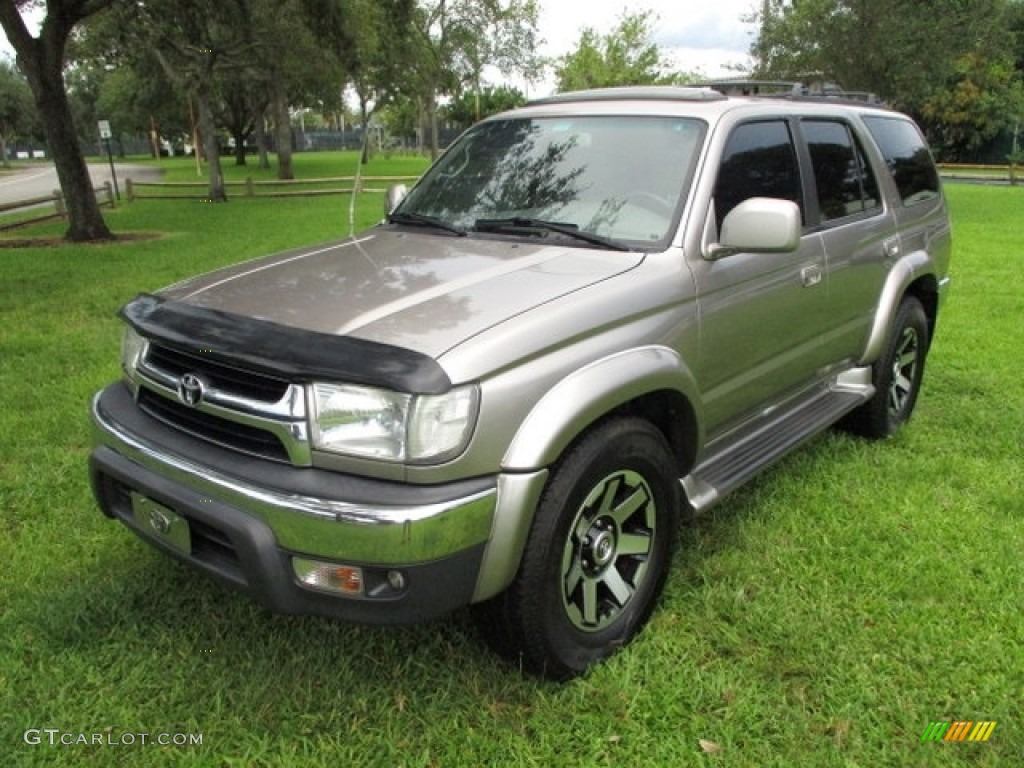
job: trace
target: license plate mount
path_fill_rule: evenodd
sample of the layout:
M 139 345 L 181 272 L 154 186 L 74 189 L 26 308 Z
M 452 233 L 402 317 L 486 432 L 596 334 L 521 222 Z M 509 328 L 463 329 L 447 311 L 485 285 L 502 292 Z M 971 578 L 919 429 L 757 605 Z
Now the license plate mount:
M 131 496 L 133 516 L 136 521 L 143 529 L 174 548 L 187 554 L 191 554 L 191 534 L 189 524 L 187 520 L 170 509 L 136 492 L 132 492 Z

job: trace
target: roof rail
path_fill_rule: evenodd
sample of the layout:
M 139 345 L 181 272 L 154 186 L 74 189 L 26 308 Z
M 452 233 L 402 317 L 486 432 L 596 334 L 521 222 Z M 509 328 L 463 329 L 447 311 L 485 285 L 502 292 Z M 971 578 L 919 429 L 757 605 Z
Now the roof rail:
M 621 86 L 565 92 L 542 98 L 531 100 L 528 105 L 551 104 L 584 101 L 621 100 L 713 101 L 724 100 L 725 95 L 715 89 L 707 87 L 671 86 Z
M 819 78 L 809 78 L 803 81 L 780 81 L 739 78 L 727 78 L 699 83 L 697 87 L 709 88 L 728 96 L 746 96 L 819 100 L 826 99 L 862 103 L 884 107 L 885 103 L 874 93 L 863 91 L 847 91 L 837 84 L 825 81 Z

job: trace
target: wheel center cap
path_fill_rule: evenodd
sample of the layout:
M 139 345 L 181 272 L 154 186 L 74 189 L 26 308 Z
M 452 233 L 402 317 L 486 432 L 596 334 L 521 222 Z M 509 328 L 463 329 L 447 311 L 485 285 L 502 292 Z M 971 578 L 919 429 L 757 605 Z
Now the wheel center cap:
M 605 530 L 597 531 L 595 535 L 591 540 L 589 548 L 591 552 L 592 560 L 594 566 L 599 568 L 605 566 L 613 559 L 615 552 L 615 542 L 613 533 Z

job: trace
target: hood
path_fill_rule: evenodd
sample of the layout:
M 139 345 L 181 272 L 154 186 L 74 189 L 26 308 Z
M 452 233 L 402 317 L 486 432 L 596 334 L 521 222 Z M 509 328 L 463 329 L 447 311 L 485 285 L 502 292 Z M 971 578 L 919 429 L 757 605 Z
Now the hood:
M 643 260 L 642 254 L 493 239 L 464 238 L 393 231 L 381 228 L 364 233 L 361 237 L 257 259 L 179 283 L 159 293 L 167 299 L 311 331 L 348 336 L 412 349 L 436 358 L 464 340 L 520 313 L 631 269 Z

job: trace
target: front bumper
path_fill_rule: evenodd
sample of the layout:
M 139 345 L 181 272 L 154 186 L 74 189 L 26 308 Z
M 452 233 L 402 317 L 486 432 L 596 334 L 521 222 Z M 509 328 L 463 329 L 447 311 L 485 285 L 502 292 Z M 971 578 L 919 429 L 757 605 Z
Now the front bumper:
M 93 490 L 102 510 L 163 551 L 256 598 L 275 612 L 324 614 L 373 623 L 402 623 L 440 616 L 471 601 L 492 527 L 497 493 L 495 478 L 481 478 L 436 486 L 418 486 L 350 476 L 313 468 L 300 468 L 235 454 L 167 427 L 140 412 L 125 384 L 116 383 L 97 394 L 92 403 L 94 449 L 89 460 Z M 366 575 L 366 594 L 357 597 L 324 592 L 299 584 L 292 565 L 293 556 L 325 560 L 361 568 Z M 184 548 L 136 515 L 132 495 L 157 504 L 185 520 L 191 533 Z M 402 574 L 399 587 L 387 576 L 396 571 Z

